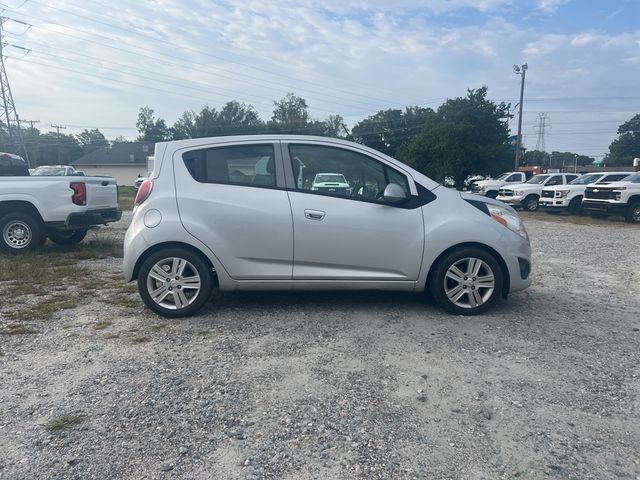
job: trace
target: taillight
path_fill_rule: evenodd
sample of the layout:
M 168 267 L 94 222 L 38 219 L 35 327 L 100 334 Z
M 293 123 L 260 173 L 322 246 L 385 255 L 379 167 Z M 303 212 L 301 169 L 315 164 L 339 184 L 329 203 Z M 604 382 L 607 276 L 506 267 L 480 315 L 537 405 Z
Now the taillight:
M 153 185 L 153 180 L 149 179 L 143 181 L 139 188 L 134 201 L 134 206 L 137 206 L 143 203 L 150 195 L 152 191 Z
M 87 204 L 87 193 L 86 186 L 84 182 L 71 182 L 70 187 L 73 191 L 72 200 L 73 204 L 83 206 Z

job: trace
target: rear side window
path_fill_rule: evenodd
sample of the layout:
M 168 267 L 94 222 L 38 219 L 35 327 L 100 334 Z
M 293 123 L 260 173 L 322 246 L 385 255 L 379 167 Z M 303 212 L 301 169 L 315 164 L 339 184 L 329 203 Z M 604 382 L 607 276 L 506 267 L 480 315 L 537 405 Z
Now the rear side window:
M 212 148 L 196 150 L 187 152 L 182 155 L 186 168 L 195 180 L 202 183 L 213 183 L 265 187 L 276 187 L 274 151 L 273 146 L 269 145 L 244 145 Z

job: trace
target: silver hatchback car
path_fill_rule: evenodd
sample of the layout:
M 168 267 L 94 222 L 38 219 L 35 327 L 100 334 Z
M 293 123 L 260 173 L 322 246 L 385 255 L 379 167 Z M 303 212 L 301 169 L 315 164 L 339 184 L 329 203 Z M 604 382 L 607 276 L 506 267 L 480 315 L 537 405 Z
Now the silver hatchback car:
M 510 292 L 522 290 L 530 285 L 531 251 L 527 233 L 515 210 L 497 201 L 457 192 L 444 187 L 393 158 L 359 144 L 330 138 L 288 135 L 263 135 L 190 139 L 156 144 L 155 169 L 138 190 L 131 224 L 126 234 L 124 249 L 124 273 L 127 281 L 137 280 L 141 298 L 152 311 L 169 318 L 194 314 L 207 301 L 214 286 L 222 290 L 311 290 L 372 289 L 430 293 L 445 310 L 457 314 L 479 314 Z M 315 189 L 317 174 L 326 172 L 342 176 L 350 187 L 335 189 Z

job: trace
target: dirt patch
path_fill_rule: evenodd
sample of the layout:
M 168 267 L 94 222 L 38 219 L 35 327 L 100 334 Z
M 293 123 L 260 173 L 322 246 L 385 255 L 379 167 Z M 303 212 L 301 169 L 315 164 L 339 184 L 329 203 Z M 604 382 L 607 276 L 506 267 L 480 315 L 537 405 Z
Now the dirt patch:
M 484 316 L 470 318 L 449 316 L 417 295 L 367 292 L 225 293 L 215 295 L 199 316 L 177 321 L 162 319 L 143 308 L 132 288 L 121 282 L 121 260 L 112 255 L 80 260 L 71 252 L 49 252 L 30 265 L 44 267 L 42 291 L 35 275 L 18 286 L 12 274 L 0 281 L 4 299 L 16 298 L 0 309 L 0 331 L 24 328 L 34 332 L 0 335 L 0 478 L 140 478 L 229 479 L 366 478 L 493 479 L 506 478 L 610 479 L 640 477 L 639 455 L 640 276 L 639 229 L 621 223 L 575 224 L 525 215 L 534 251 L 534 284 L 529 290 L 512 295 Z M 78 304 L 25 319 L 13 319 L 11 312 L 29 307 L 40 298 L 56 299 L 61 282 Z M 102 233 L 121 240 L 126 220 Z

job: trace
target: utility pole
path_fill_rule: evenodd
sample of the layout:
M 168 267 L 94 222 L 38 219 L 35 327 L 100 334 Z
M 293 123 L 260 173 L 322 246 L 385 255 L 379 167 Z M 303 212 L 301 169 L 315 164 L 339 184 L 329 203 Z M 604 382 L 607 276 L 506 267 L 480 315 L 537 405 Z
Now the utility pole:
M 522 154 L 522 125 L 523 109 L 524 89 L 526 73 L 528 66 L 526 63 L 520 66 L 514 65 L 513 67 L 514 73 L 519 74 L 521 77 L 520 102 L 519 103 L 519 114 L 518 127 L 517 140 L 515 160 L 515 172 L 518 169 L 520 162 Z
M 57 156 L 58 164 L 61 164 L 60 153 L 60 129 L 64 129 L 68 128 L 66 126 L 58 125 L 51 124 L 51 127 L 56 129 L 57 133 Z
M 0 107 L 0 124 L 6 125 L 11 143 L 18 154 L 22 153 L 28 165 L 31 166 L 29 160 L 28 153 L 22 135 L 19 118 L 12 95 L 4 63 L 4 57 L 3 48 L 7 46 L 3 36 L 3 27 L 8 18 L 0 16 L 0 93 L 2 104 Z
M 40 123 L 40 121 L 38 120 L 18 120 L 22 123 L 26 123 L 30 125 L 30 129 L 33 131 L 34 129 L 35 131 L 34 124 Z

